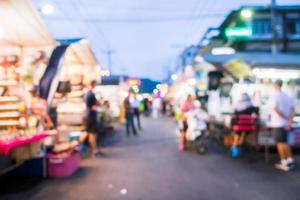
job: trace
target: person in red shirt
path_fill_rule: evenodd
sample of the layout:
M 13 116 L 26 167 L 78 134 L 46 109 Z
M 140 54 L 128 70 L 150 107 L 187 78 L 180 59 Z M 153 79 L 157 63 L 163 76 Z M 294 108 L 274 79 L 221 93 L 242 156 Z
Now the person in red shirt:
M 179 150 L 182 151 L 185 149 L 186 137 L 186 133 L 188 129 L 188 124 L 186 114 L 187 113 L 192 110 L 196 108 L 195 107 L 193 99 L 191 95 L 188 95 L 187 99 L 184 102 L 181 107 L 181 114 L 182 112 L 181 119 L 180 135 L 179 140 Z

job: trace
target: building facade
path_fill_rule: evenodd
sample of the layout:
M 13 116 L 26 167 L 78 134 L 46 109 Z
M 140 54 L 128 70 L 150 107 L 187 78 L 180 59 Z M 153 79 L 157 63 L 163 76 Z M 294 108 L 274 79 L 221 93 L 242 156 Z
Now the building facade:
M 259 6 L 254 6 L 252 7 L 241 7 L 240 9 L 232 11 L 226 18 L 218 29 L 218 34 L 210 39 L 207 46 L 209 50 L 210 50 L 216 47 L 225 46 L 232 47 L 238 51 L 271 51 L 275 45 L 277 52 L 300 52 L 300 6 L 276 6 L 272 11 L 271 7 Z M 204 39 L 208 39 L 205 35 Z M 200 46 L 202 42 L 208 42 L 202 40 Z M 211 29 L 215 31 L 217 29 Z M 208 35 L 211 32 L 207 32 Z

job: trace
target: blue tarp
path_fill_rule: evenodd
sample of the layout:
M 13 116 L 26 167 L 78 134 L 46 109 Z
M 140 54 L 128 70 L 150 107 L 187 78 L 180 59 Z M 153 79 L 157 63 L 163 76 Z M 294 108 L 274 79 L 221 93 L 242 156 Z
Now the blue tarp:
M 50 58 L 49 63 L 44 74 L 41 79 L 39 85 L 39 93 L 40 97 L 44 99 L 48 99 L 48 97 L 50 90 L 52 82 L 59 68 L 59 65 L 62 64 L 61 61 L 69 45 L 63 45 L 55 48 Z

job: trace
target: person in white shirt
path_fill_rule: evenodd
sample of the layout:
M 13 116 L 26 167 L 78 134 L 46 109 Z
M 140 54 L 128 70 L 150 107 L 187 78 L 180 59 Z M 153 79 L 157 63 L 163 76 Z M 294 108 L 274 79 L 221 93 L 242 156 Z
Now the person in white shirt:
M 137 95 L 138 94 L 134 94 L 134 96 L 131 102 L 132 107 L 134 111 L 134 115 L 137 120 L 137 123 L 139 130 L 142 130 L 141 124 L 140 113 L 140 106 L 141 102 L 138 100 Z
M 152 116 L 155 120 L 156 119 L 159 117 L 159 113 L 161 113 L 159 111 L 161 107 L 161 99 L 159 97 L 155 97 L 153 100 L 152 105 Z
M 294 165 L 294 161 L 292 156 L 292 152 L 290 147 L 287 143 L 287 134 L 291 129 L 291 127 L 294 115 L 294 100 L 284 93 L 281 88 L 283 83 L 281 80 L 277 80 L 274 84 L 275 93 L 271 99 L 270 98 L 272 111 L 271 114 L 271 119 L 270 124 L 272 128 L 272 132 L 276 138 L 277 148 L 278 153 L 281 161 L 277 164 L 276 163 L 275 167 L 284 171 L 289 171 Z

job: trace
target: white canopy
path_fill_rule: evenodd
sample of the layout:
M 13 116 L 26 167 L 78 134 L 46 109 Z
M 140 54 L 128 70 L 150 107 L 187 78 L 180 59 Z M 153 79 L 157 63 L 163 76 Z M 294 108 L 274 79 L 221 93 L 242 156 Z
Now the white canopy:
M 46 27 L 39 16 L 32 4 L 31 0 L 0 0 L 0 46 L 10 46 L 29 47 L 40 46 L 55 45 L 55 42 L 48 32 Z
M 84 76 L 86 80 L 98 80 L 100 75 L 100 66 L 93 52 L 89 41 L 84 39 L 70 45 L 67 50 L 64 59 L 64 64 L 62 70 L 61 78 L 64 79 L 69 76 L 72 75 L 80 74 Z
M 89 66 L 94 67 L 98 66 L 98 63 L 96 58 L 91 48 L 90 42 L 87 40 L 83 39 L 78 42 L 71 44 L 66 53 L 65 64 L 69 65 L 80 64 L 85 66 Z

